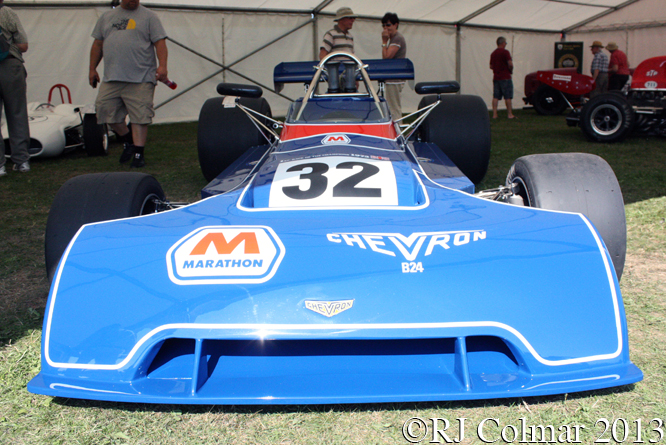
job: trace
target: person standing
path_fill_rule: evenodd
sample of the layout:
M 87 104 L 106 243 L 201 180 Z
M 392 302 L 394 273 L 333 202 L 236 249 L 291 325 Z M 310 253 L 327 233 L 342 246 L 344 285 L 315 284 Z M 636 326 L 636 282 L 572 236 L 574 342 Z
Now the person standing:
M 407 48 L 405 39 L 398 30 L 399 24 L 399 19 L 396 13 L 386 13 L 382 19 L 382 59 L 402 59 L 406 57 Z M 385 82 L 385 96 L 389 109 L 394 120 L 400 119 L 402 115 L 401 100 L 400 95 L 405 82 L 400 80 L 390 81 Z
M 4 107 L 9 135 L 11 158 L 14 164 L 13 170 L 25 173 L 30 171 L 29 156 L 29 146 L 30 142 L 29 123 L 27 108 L 26 83 L 27 74 L 24 65 L 22 54 L 28 50 L 28 41 L 27 36 L 17 15 L 13 10 L 3 4 L 5 0 L 0 0 L 0 27 L 2 31 L 2 36 L 9 45 L 8 54 L 4 60 L 0 61 L 0 111 Z M 0 133 L 0 177 L 7 175 L 6 168 L 5 148 L 2 135 Z
M 608 72 L 609 60 L 607 55 L 603 51 L 603 44 L 599 41 L 594 41 L 590 48 L 594 56 L 591 66 L 591 72 L 593 79 L 595 82 L 595 89 L 590 93 L 590 97 L 594 97 L 600 94 L 607 92 L 608 88 Z
M 334 21 L 337 22 L 331 30 L 327 31 L 324 35 L 322 44 L 320 48 L 319 58 L 320 60 L 330 53 L 335 52 L 344 52 L 354 54 L 354 38 L 350 32 L 357 16 L 353 12 L 351 8 L 347 7 L 342 7 L 337 10 Z
M 97 114 L 98 123 L 107 123 L 124 143 L 119 163 L 124 163 L 132 159 L 131 167 L 140 168 L 145 165 L 144 150 L 147 138 L 148 126 L 154 116 L 153 98 L 156 81 L 167 81 L 167 64 L 168 52 L 166 44 L 166 33 L 159 19 L 155 13 L 140 5 L 140 0 L 120 0 L 120 6 L 103 14 L 98 20 L 92 33 L 94 40 L 91 48 L 89 78 L 90 85 L 95 89 L 100 80 L 97 68 L 103 57 L 105 62 L 104 74 L 95 105 Z M 131 132 L 125 123 L 126 115 L 130 116 Z
M 498 37 L 496 42 L 497 47 L 490 56 L 490 68 L 493 72 L 493 99 L 492 104 L 493 114 L 493 118 L 498 118 L 497 111 L 499 101 L 504 97 L 509 119 L 514 119 L 515 117 L 512 112 L 513 85 L 512 81 L 513 63 L 510 53 L 506 48 L 507 42 L 504 37 Z
M 628 81 L 630 73 L 628 60 L 626 54 L 620 50 L 615 42 L 609 42 L 606 48 L 611 54 L 608 70 L 609 76 L 609 83 L 608 90 L 621 90 Z

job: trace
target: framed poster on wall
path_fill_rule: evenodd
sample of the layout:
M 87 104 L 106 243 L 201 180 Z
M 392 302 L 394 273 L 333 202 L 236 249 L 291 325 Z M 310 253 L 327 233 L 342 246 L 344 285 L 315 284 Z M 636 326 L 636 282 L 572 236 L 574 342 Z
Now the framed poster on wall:
M 554 68 L 576 68 L 578 73 L 582 73 L 583 57 L 583 42 L 555 42 L 554 61 Z

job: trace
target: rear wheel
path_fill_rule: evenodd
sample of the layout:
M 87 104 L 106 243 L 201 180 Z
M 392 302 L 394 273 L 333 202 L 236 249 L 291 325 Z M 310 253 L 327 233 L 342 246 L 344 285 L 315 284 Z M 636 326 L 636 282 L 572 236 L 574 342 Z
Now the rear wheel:
M 543 84 L 536 89 L 533 95 L 533 99 L 532 99 L 534 107 L 537 113 L 543 115 L 559 115 L 567 108 L 567 104 L 561 92 L 547 85 Z
M 164 200 L 165 196 L 160 184 L 154 177 L 142 173 L 126 172 L 115 173 L 100 173 L 77 176 L 66 182 L 58 191 L 52 204 L 47 221 L 45 237 L 45 259 L 48 278 L 51 282 L 57 266 L 70 241 L 84 224 L 130 217 L 153 213 L 157 210 L 155 200 Z
M 602 238 L 610 254 L 618 279 L 622 276 L 626 253 L 626 223 L 623 199 L 619 184 L 613 171 L 606 161 L 595 155 L 580 153 L 564 153 L 560 154 L 542 154 L 525 156 L 516 160 L 512 166 L 506 179 L 507 185 L 514 183 L 518 184 L 519 192 L 526 206 L 584 214 L 595 226 Z
M 491 140 L 489 115 L 487 106 L 480 97 L 468 95 L 441 96 L 441 103 L 434 108 L 419 128 L 419 132 L 422 141 L 435 143 L 473 183 L 477 184 L 481 182 L 487 171 L 490 155 Z M 423 97 L 419 104 L 419 109 L 436 102 L 438 98 L 433 95 Z
M 238 107 L 224 108 L 222 97 L 207 100 L 202 107 L 199 118 L 197 143 L 200 167 L 206 180 L 211 181 L 248 149 L 254 146 L 266 144 L 266 140 L 250 118 Z M 241 104 L 271 118 L 271 111 L 268 102 L 263 98 L 240 98 Z
M 621 141 L 630 134 L 633 128 L 635 117 L 634 112 L 626 98 L 620 94 L 612 93 L 606 93 L 595 97 L 586 103 L 582 110 L 580 126 L 587 137 L 591 140 L 599 142 L 614 142 Z
M 96 115 L 90 113 L 83 116 L 83 137 L 85 150 L 89 156 L 97 156 L 106 155 L 108 152 L 108 129 L 106 124 L 98 124 L 97 122 Z

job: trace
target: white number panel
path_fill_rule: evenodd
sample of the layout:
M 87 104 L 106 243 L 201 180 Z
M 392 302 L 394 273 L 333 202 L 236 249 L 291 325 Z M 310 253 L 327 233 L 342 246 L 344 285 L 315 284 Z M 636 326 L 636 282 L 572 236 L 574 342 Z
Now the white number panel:
M 391 162 L 356 157 L 333 156 L 300 160 L 281 163 L 276 170 L 269 194 L 269 207 L 326 207 L 349 206 L 398 206 L 398 197 L 396 179 Z

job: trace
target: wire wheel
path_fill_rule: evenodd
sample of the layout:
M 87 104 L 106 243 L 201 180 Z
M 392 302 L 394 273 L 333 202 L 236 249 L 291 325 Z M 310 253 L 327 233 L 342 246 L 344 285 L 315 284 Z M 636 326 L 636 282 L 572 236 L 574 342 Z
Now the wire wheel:
M 590 121 L 591 127 L 594 132 L 602 136 L 608 136 L 617 132 L 622 125 L 623 121 L 623 114 L 619 108 L 612 104 L 604 104 L 594 109 L 592 113 L 591 112 Z

